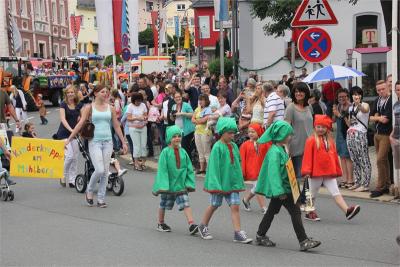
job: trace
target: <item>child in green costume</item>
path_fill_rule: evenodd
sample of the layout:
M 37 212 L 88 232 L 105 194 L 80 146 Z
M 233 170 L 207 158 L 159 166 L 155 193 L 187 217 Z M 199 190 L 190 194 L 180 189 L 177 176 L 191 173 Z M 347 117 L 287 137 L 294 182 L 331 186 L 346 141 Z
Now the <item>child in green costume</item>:
M 170 232 L 171 228 L 164 222 L 166 208 L 171 211 L 176 201 L 180 211 L 183 210 L 188 222 L 190 235 L 193 235 L 198 232 L 198 226 L 193 222 L 192 210 L 189 204 L 188 192 L 192 192 L 195 191 L 195 176 L 190 158 L 185 150 L 180 147 L 182 135 L 182 130 L 176 125 L 168 127 L 166 131 L 166 141 L 168 146 L 162 150 L 159 159 L 157 173 L 153 187 L 152 192 L 156 197 L 160 193 L 161 199 L 159 210 L 159 220 L 157 230 L 163 232 Z
M 230 207 L 234 232 L 234 242 L 249 243 L 253 240 L 248 238 L 246 233 L 241 230 L 239 210 L 240 201 L 239 192 L 245 190 L 241 166 L 239 150 L 236 144 L 232 141 L 236 132 L 238 131 L 235 120 L 232 118 L 221 117 L 217 122 L 216 129 L 221 139 L 215 143 L 210 154 L 209 162 L 204 183 L 204 190 L 210 193 L 210 204 L 206 210 L 199 228 L 200 236 L 204 239 L 213 239 L 208 230 L 208 224 L 213 214 L 221 204 L 224 197 Z
M 294 202 L 287 172 L 286 165 L 289 159 L 284 146 L 288 144 L 293 133 L 293 128 L 286 121 L 277 121 L 270 126 L 257 142 L 261 144 L 272 141 L 273 143 L 264 159 L 259 175 L 255 193 L 263 195 L 271 199 L 269 206 L 259 226 L 256 237 L 256 245 L 271 247 L 276 245 L 266 234 L 270 227 L 275 215 L 279 213 L 282 205 L 287 209 L 291 217 L 292 223 L 297 237 L 300 244 L 300 250 L 303 251 L 319 246 L 321 242 L 313 240 L 306 235 L 302 221 L 300 208 Z

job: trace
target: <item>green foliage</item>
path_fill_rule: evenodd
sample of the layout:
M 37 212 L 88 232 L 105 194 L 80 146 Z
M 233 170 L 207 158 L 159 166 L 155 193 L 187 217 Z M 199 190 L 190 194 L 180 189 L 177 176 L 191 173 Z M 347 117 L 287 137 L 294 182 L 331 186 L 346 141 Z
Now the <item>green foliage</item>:
M 146 45 L 150 48 L 154 47 L 153 32 L 151 28 L 147 28 L 147 29 L 141 32 L 139 32 L 139 36 L 138 37 L 139 41 L 139 45 Z
M 106 57 L 103 64 L 106 66 L 112 65 L 113 63 L 113 57 L 114 56 L 110 55 Z M 118 55 L 116 55 L 116 61 L 117 65 L 119 63 L 123 63 L 123 62 L 120 56 Z
M 253 17 L 257 17 L 262 20 L 269 18 L 272 20 L 268 22 L 262 27 L 266 35 L 274 35 L 275 37 L 284 36 L 284 31 L 290 28 L 290 24 L 295 14 L 297 7 L 301 4 L 302 0 L 253 0 L 252 3 L 251 13 Z M 355 5 L 359 0 L 348 0 L 349 4 Z
M 217 58 L 208 63 L 210 64 L 208 66 L 211 74 L 216 74 L 217 78 L 220 74 L 220 58 Z M 226 77 L 229 77 L 233 72 L 233 61 L 232 59 L 224 58 L 224 73 Z

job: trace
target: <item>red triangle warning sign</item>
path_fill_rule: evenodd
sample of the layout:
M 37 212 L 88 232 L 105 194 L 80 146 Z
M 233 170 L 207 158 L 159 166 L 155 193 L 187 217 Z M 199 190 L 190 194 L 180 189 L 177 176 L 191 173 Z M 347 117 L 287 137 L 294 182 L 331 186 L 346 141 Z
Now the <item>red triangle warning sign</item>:
M 298 27 L 318 25 L 333 25 L 338 24 L 337 18 L 335 16 L 327 0 L 303 0 L 301 4 L 298 8 L 294 17 L 291 23 L 291 27 Z

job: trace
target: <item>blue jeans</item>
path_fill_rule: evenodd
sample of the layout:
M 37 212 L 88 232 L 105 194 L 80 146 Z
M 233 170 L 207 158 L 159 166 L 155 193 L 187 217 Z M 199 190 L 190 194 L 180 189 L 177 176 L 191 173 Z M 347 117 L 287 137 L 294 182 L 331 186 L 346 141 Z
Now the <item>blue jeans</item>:
M 166 132 L 166 124 L 165 126 L 164 122 L 159 122 L 161 123 L 157 123 L 157 125 L 159 132 L 159 139 L 161 147 L 164 148 L 167 146 L 165 138 Z
M 102 203 L 105 201 L 106 187 L 108 182 L 109 164 L 110 166 L 111 155 L 113 151 L 113 143 L 111 139 L 107 141 L 89 141 L 89 151 L 93 166 L 94 166 L 94 171 L 91 177 L 88 185 L 87 192 L 88 193 L 92 194 L 97 183 L 100 178 L 100 180 L 98 192 L 97 201 Z

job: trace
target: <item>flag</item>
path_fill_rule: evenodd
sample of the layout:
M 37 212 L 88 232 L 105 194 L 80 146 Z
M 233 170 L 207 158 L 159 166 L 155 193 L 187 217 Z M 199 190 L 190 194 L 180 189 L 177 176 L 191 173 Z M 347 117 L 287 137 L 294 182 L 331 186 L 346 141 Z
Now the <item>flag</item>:
M 19 52 L 21 50 L 22 46 L 22 40 L 21 35 L 15 20 L 13 16 L 11 19 L 12 29 L 12 35 L 14 46 L 14 50 L 15 52 Z
M 228 1 L 226 0 L 214 0 L 214 4 L 215 20 L 218 21 L 228 21 L 229 19 L 228 5 Z
M 113 28 L 114 40 L 114 44 L 115 54 L 121 54 L 122 52 L 122 17 L 123 1 L 119 0 L 112 0 Z
M 153 32 L 154 48 L 154 55 L 157 56 L 158 56 L 159 40 L 159 31 L 158 33 L 159 26 L 158 11 L 151 11 L 152 27 Z
M 178 16 L 174 16 L 175 32 L 175 36 L 179 38 L 180 36 L 180 27 L 179 18 Z
M 160 43 L 165 44 L 166 42 L 166 28 L 167 20 L 166 13 L 166 9 L 161 9 L 160 12 Z
M 128 3 L 128 7 L 127 9 L 129 13 L 129 28 L 130 44 L 131 54 L 138 54 L 139 52 L 139 44 L 138 40 L 139 28 L 139 0 L 130 0 L 126 3 Z
M 113 16 L 113 8 L 112 1 L 95 0 L 96 14 L 98 30 L 99 54 L 105 56 L 114 54 L 114 39 Z
M 185 29 L 184 44 L 184 49 L 190 49 L 190 34 L 189 27 L 187 24 Z

